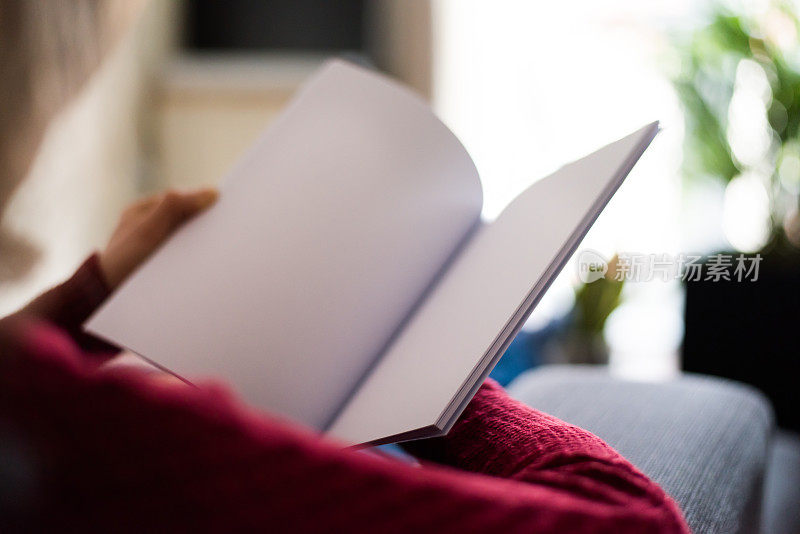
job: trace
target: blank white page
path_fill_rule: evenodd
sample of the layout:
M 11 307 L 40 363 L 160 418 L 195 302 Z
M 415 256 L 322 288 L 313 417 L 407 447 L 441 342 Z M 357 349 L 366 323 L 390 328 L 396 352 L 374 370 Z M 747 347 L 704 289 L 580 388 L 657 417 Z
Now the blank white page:
M 86 324 L 89 331 L 129 349 L 188 380 L 211 376 L 227 379 L 249 403 L 319 428 L 329 422 L 460 242 L 479 218 L 482 199 L 477 171 L 463 147 L 422 100 L 381 76 L 340 61 L 331 61 L 308 82 L 286 110 L 225 179 L 219 203 L 184 227 L 120 288 Z
M 495 221 L 480 230 L 462 252 L 331 427 L 331 435 L 356 443 L 368 442 L 433 425 L 441 425 L 453 416 L 447 412 L 472 386 L 471 379 L 478 379 L 490 371 L 485 366 L 508 335 L 513 335 L 513 328 L 546 288 L 656 133 L 658 126 L 654 123 L 582 159 L 572 163 L 534 184 L 511 203 Z

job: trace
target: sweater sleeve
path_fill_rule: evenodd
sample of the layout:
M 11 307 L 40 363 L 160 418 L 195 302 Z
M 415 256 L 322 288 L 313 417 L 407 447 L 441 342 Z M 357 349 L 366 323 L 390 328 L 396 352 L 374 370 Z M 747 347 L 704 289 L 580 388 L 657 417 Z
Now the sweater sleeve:
M 118 348 L 82 331 L 82 324 L 100 305 L 109 296 L 110 291 L 100 267 L 99 256 L 95 253 L 88 257 L 70 278 L 39 296 L 13 315 L 16 317 L 22 317 L 47 321 L 63 329 L 83 349 L 97 355 L 103 353 L 107 356 L 118 352 Z
M 9 442 L 24 443 L 32 483 L 18 486 L 37 488 L 33 498 L 14 500 L 37 504 L 16 514 L 24 524 L 68 525 L 96 530 L 125 527 L 131 530 L 242 530 L 380 532 L 436 531 L 673 533 L 688 532 L 679 512 L 665 493 L 595 436 L 514 402 L 493 382 L 483 387 L 447 439 L 414 445 L 428 457 L 463 469 L 434 465 L 417 467 L 350 449 L 281 420 L 250 410 L 218 386 L 182 387 L 158 385 L 133 372 L 111 375 L 91 370 L 77 348 L 57 333 L 28 330 L 23 342 L 3 344 L 22 357 L 0 359 L 0 425 L 17 433 Z

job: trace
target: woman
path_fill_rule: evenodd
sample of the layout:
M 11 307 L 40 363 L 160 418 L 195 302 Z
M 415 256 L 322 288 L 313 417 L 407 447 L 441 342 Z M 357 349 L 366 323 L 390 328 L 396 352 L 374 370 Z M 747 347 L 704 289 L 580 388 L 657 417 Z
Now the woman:
M 80 332 L 83 320 L 180 224 L 214 202 L 217 194 L 210 189 L 186 193 L 171 192 L 141 201 L 125 212 L 106 249 L 89 257 L 71 278 L 0 323 L 0 530 L 192 530 L 363 531 L 688 532 L 678 508 L 662 490 L 596 436 L 511 400 L 492 380 L 484 384 L 447 437 L 410 443 L 406 448 L 421 460 L 422 467 L 348 450 L 309 431 L 248 408 L 222 386 L 209 384 L 197 389 L 161 380 L 136 370 L 108 371 L 102 364 L 114 356 L 116 350 Z M 87 26 L 108 28 L 108 5 L 90 1 L 26 3 L 0 0 L 1 94 L 4 104 L 0 126 L 0 207 L 27 169 L 46 122 L 55 110 L 52 100 L 37 98 L 43 79 L 62 75 L 60 87 L 73 88 L 89 63 L 73 61 L 90 32 L 74 35 L 77 14 Z

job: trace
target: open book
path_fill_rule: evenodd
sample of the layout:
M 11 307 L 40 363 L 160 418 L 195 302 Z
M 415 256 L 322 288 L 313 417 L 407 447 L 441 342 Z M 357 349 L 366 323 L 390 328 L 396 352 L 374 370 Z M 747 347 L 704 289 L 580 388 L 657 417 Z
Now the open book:
M 481 221 L 482 192 L 477 171 L 463 146 L 422 100 L 385 77 L 341 61 L 326 62 L 223 181 L 218 203 L 182 228 L 118 289 L 85 325 L 87 330 L 133 352 L 189 382 L 199 377 L 217 376 L 229 381 L 250 404 L 308 425 L 351 443 L 381 443 L 441 435 L 450 429 L 598 215 L 658 131 L 653 123 L 531 185 L 490 224 Z

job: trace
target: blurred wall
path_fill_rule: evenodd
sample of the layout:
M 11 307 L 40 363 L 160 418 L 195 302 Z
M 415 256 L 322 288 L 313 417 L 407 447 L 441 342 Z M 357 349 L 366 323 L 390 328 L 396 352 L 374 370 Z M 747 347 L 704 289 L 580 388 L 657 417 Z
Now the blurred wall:
M 155 103 L 155 138 L 158 186 L 185 187 L 217 184 L 238 158 L 282 109 L 300 85 L 329 57 L 338 51 L 290 51 L 274 49 L 267 51 L 181 52 L 172 57 L 159 80 L 159 90 Z M 426 98 L 431 95 L 431 0 L 369 0 L 365 14 L 367 52 L 349 53 L 350 58 L 375 63 L 377 67 L 404 81 Z
M 104 244 L 124 206 L 139 195 L 166 188 L 216 184 L 283 107 L 306 78 L 331 54 L 323 52 L 215 53 L 189 54 L 179 49 L 182 1 L 151 0 L 138 22 L 105 61 L 75 101 L 53 122 L 27 180 L 13 199 L 5 218 L 9 227 L 35 244 L 42 254 L 37 265 L 22 279 L 0 284 L 0 315 L 12 311 L 46 288 L 66 277 L 89 253 Z M 368 56 L 383 70 L 406 82 L 426 98 L 431 95 L 431 0 L 369 0 L 366 16 Z
M 433 0 L 371 0 L 368 4 L 366 40 L 372 52 L 374 60 L 379 67 L 407 84 L 427 99 L 431 98 L 433 92 L 434 32 L 432 17 Z
M 87 254 L 104 243 L 111 231 L 122 208 L 139 194 L 148 171 L 148 148 L 140 142 L 142 131 L 150 128 L 147 107 L 152 78 L 172 42 L 171 12 L 173 4 L 169 2 L 150 2 L 129 32 L 112 51 L 78 96 L 52 123 L 27 179 L 16 193 L 5 216 L 5 222 L 12 230 L 28 239 L 39 249 L 40 260 L 24 277 L 13 282 L 0 282 L 0 315 L 13 311 L 45 288 L 68 276 Z
M 281 110 L 301 83 L 323 62 L 321 55 L 249 54 L 205 54 L 199 55 L 177 55 L 170 60 L 159 81 L 157 96 L 154 100 L 154 134 L 155 154 L 158 182 L 154 187 L 177 187 L 182 188 L 217 184 L 238 158 Z

